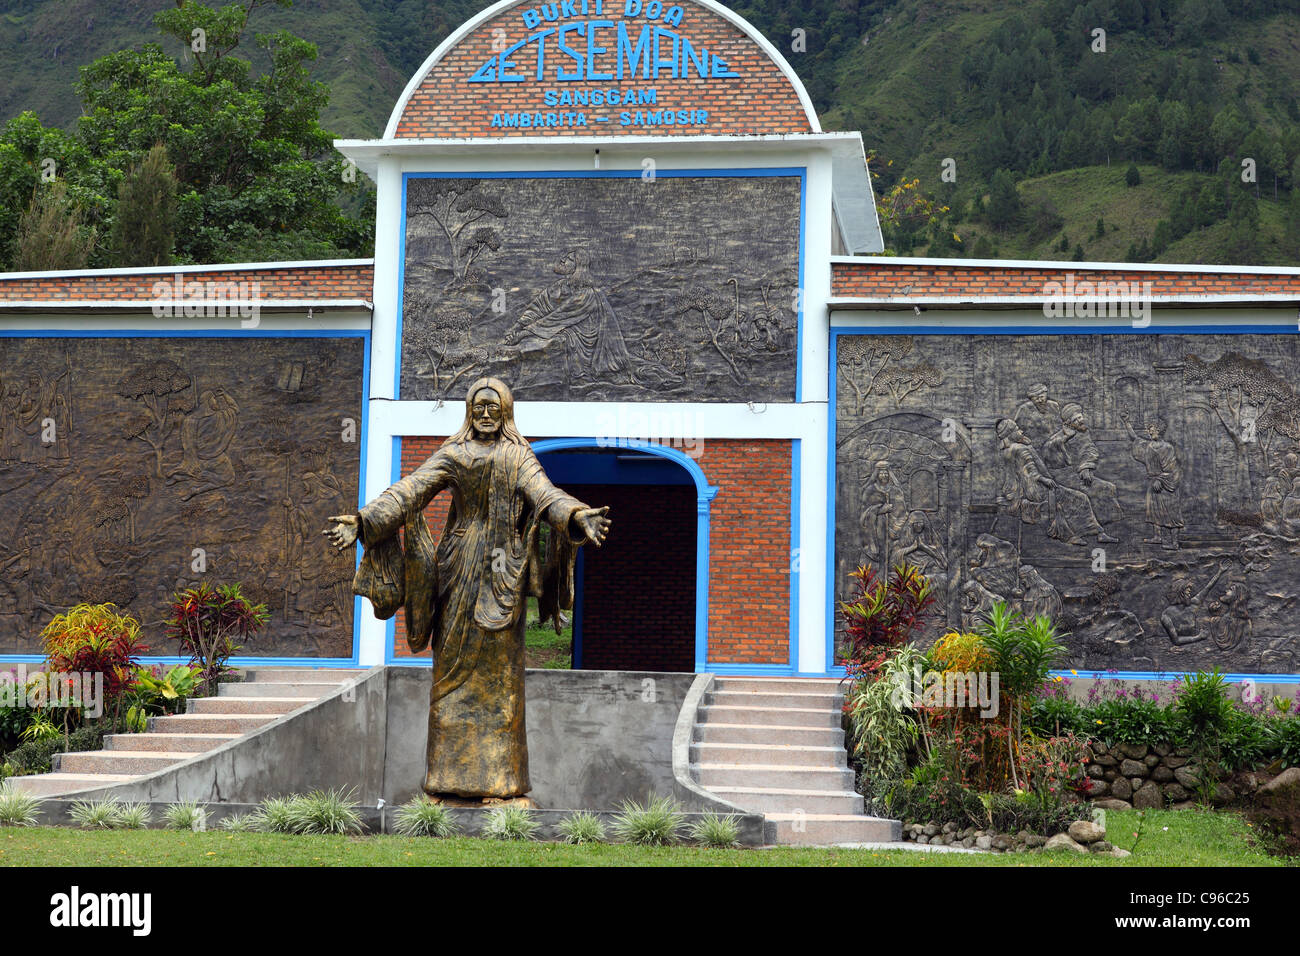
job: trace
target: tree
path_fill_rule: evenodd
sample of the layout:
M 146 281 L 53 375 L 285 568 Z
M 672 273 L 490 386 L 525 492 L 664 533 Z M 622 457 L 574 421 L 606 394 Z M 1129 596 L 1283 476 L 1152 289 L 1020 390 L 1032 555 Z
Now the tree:
M 142 365 L 127 373 L 118 383 L 117 395 L 142 403 L 140 414 L 123 419 L 122 436 L 128 439 L 138 438 L 150 446 L 155 455 L 155 477 L 163 478 L 163 450 L 168 437 L 183 418 L 195 408 L 191 377 L 172 361 L 160 359 L 154 362 Z
M 1126 185 L 1130 188 L 1138 186 L 1142 182 L 1140 171 L 1135 163 L 1130 163 L 1125 175 L 1125 179 Z
M 164 146 L 160 142 L 152 148 L 143 161 L 129 171 L 119 187 L 117 211 L 114 222 L 111 245 L 117 267 L 170 265 L 175 242 L 176 180 Z
M 1009 171 L 1000 168 L 994 175 L 991 182 L 987 212 L 989 222 L 995 229 L 1005 229 L 1018 220 L 1024 210 L 1013 179 Z
M 97 241 L 97 229 L 87 224 L 87 211 L 69 193 L 66 182 L 56 181 L 46 185 L 37 185 L 30 203 L 20 220 L 15 241 L 14 270 L 19 271 L 37 271 L 85 268 Z
M 344 164 L 317 118 L 329 95 L 325 84 L 311 80 L 309 68 L 317 53 L 314 45 L 283 31 L 254 38 L 265 62 L 258 73 L 249 61 L 232 55 L 244 41 L 251 13 L 270 4 L 289 6 L 289 0 L 254 0 L 213 9 L 187 0 L 177 0 L 177 7 L 157 14 L 154 22 L 164 35 L 184 45 L 189 68 L 182 68 L 158 43 L 105 56 L 82 68 L 76 86 L 84 108 L 76 133 L 91 155 L 120 170 L 138 163 L 160 142 L 176 165 L 178 230 L 175 253 L 181 261 L 228 261 L 229 247 L 256 239 L 282 238 L 288 246 L 301 246 L 303 236 L 325 241 L 338 255 L 367 252 L 373 227 L 368 209 L 353 219 L 340 206 L 352 188 L 344 177 Z M 201 29 L 204 49 L 193 50 L 192 37 Z

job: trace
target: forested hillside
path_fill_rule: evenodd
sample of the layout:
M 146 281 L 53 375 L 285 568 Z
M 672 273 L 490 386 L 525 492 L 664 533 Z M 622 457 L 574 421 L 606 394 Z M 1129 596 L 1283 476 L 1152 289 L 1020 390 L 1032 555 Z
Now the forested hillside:
M 1300 3 L 1294 0 L 988 0 L 737 0 L 729 5 L 756 25 L 788 58 L 807 86 L 827 129 L 860 129 L 870 150 L 891 251 L 919 255 L 1294 264 L 1300 257 Z M 488 4 L 479 0 L 299 0 L 290 8 L 268 6 L 254 11 L 250 32 L 290 31 L 319 47 L 310 75 L 329 89 L 320 124 L 334 136 L 377 136 L 406 79 L 451 29 Z M 0 120 L 32 109 L 45 124 L 72 129 L 83 108 L 75 88 L 78 68 L 105 54 L 159 40 L 152 15 L 174 5 L 160 0 L 9 0 L 0 4 Z M 173 40 L 163 47 L 181 61 L 184 47 Z M 237 51 L 263 68 L 249 42 Z

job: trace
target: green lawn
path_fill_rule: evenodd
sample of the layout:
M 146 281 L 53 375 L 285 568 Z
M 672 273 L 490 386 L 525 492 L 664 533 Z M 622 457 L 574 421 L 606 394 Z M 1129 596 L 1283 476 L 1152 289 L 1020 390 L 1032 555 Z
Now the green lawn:
M 469 838 L 425 839 L 390 836 L 350 837 L 141 831 L 85 831 L 67 828 L 0 829 L 0 866 L 261 866 L 270 865 L 319 866 L 528 866 L 1050 866 L 1280 866 L 1284 861 L 1268 856 L 1255 845 L 1249 826 L 1235 814 L 1189 811 L 1149 811 L 1133 856 L 1124 860 L 1074 854 L 955 854 L 837 849 L 710 850 L 691 847 L 639 848 L 620 845 L 570 846 L 546 843 L 503 843 Z M 1137 812 L 1109 813 L 1109 839 L 1127 849 L 1139 824 Z

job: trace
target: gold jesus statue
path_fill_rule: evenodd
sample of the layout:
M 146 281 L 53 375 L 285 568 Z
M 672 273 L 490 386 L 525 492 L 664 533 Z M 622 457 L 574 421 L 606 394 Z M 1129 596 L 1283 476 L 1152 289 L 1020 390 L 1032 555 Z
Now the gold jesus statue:
M 496 378 L 481 378 L 468 389 L 465 422 L 426 462 L 353 515 L 334 516 L 324 534 L 339 551 L 358 541 L 366 550 L 354 578 L 354 591 L 370 599 L 379 618 L 386 619 L 405 607 L 407 640 L 414 653 L 432 644 L 433 666 L 428 735 L 428 768 L 423 790 L 435 799 L 466 798 L 487 803 L 524 799 L 529 790 L 524 684 L 526 603 L 530 595 L 538 597 L 542 621 L 551 620 L 559 632 L 561 609 L 572 608 L 574 564 L 578 547 L 588 542 L 601 545 L 609 530 L 608 508 L 591 508 L 552 485 L 528 443 L 515 428 L 511 390 Z M 435 548 L 422 511 L 443 489 L 452 495 L 443 535 Z

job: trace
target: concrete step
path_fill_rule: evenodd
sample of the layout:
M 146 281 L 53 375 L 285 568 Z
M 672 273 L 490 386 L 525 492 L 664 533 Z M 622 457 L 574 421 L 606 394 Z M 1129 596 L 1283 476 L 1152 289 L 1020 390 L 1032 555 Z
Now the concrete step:
M 901 821 L 851 814 L 820 814 L 768 813 L 765 821 L 776 823 L 776 842 L 780 844 L 801 845 L 824 845 L 842 843 L 892 842 L 901 841 Z
M 737 677 L 717 677 L 712 686 L 712 690 L 725 692 L 742 691 L 754 691 L 766 693 L 841 693 L 846 685 L 833 678 L 759 678 Z
M 168 751 L 102 751 L 56 753 L 53 758 L 53 771 L 63 773 L 88 774 L 117 774 L 136 775 L 154 773 L 198 754 L 195 753 Z
M 190 698 L 187 703 L 189 715 L 222 714 L 230 715 L 239 714 L 261 714 L 282 715 L 319 699 L 315 697 L 230 697 Z
M 691 760 L 696 763 L 725 764 L 759 764 L 827 768 L 839 768 L 847 766 L 847 754 L 842 746 L 820 746 L 792 745 L 773 741 L 769 742 L 696 742 L 691 745 Z
M 711 789 L 715 786 L 774 788 L 790 788 L 803 791 L 826 791 L 835 792 L 852 791 L 855 783 L 854 772 L 850 768 L 794 766 L 789 765 L 724 763 L 718 764 L 699 763 L 696 768 L 697 779 L 702 786 Z
M 864 804 L 863 796 L 851 791 L 804 790 L 792 788 L 773 788 L 734 786 L 711 786 L 706 789 L 720 798 L 752 812 L 768 814 L 801 811 L 805 814 L 841 814 L 856 815 L 862 813 Z
M 238 683 L 224 683 L 218 686 L 218 698 L 238 697 L 242 698 L 261 697 L 304 698 L 319 698 L 337 689 L 344 681 L 306 681 L 284 682 L 258 681 Z
M 273 714 L 184 714 L 150 718 L 148 728 L 151 733 L 214 734 L 243 734 L 275 721 L 279 715 Z
M 254 667 L 241 670 L 246 682 L 293 682 L 297 681 L 316 682 L 323 681 L 342 682 L 367 673 L 369 669 L 361 668 L 335 668 L 327 667 L 311 668 L 289 667 Z
M 38 796 L 53 796 L 91 789 L 96 789 L 133 780 L 139 775 L 125 774 L 80 774 L 57 772 L 46 774 L 14 777 L 9 779 L 16 789 Z
M 771 725 L 735 724 L 716 722 L 696 723 L 693 734 L 698 743 L 773 744 L 819 747 L 834 747 L 844 750 L 844 732 L 842 728 Z
M 745 691 L 710 691 L 706 705 L 774 708 L 823 709 L 836 714 L 837 720 L 841 711 L 842 698 L 837 694 L 829 692 L 800 692 L 796 693 Z
M 239 733 L 132 733 L 107 735 L 104 739 L 104 749 L 114 751 L 186 752 L 191 753 L 207 751 L 239 738 Z
M 823 728 L 839 728 L 841 724 L 841 713 L 827 708 L 785 708 L 754 706 L 740 706 L 707 704 L 699 709 L 699 720 L 706 723 L 746 724 L 751 725 L 812 727 Z

